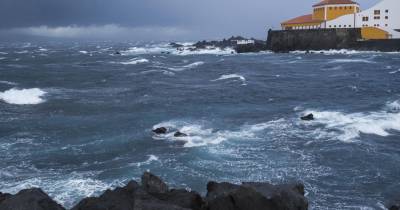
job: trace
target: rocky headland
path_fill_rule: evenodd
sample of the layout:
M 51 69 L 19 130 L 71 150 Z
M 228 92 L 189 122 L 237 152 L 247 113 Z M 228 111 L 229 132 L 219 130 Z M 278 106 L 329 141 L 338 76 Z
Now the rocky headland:
M 230 48 L 228 49 L 232 49 L 237 53 L 244 53 L 255 52 L 266 51 L 267 49 L 267 45 L 266 41 L 260 40 L 259 40 L 252 38 L 248 39 L 241 36 L 233 36 L 229 38 L 217 41 L 200 41 L 190 46 L 185 46 L 184 45 L 176 43 L 170 43 L 170 46 L 179 50 L 177 51 L 182 50 L 186 47 L 185 49 L 188 50 L 194 51 L 206 49 L 211 49 L 218 48 L 224 50 Z M 240 43 L 240 41 L 250 41 L 250 43 Z
M 98 197 L 90 197 L 82 200 L 71 209 L 74 210 L 308 210 L 308 202 L 304 194 L 304 185 L 299 183 L 278 185 L 274 185 L 267 183 L 262 183 L 250 182 L 239 185 L 228 183 L 209 182 L 207 185 L 207 193 L 203 198 L 199 193 L 182 189 L 170 189 L 168 185 L 158 177 L 150 173 L 146 172 L 142 175 L 141 183 L 132 180 L 125 186 L 117 188 L 113 190 L 107 190 Z M 65 208 L 54 201 L 44 192 L 40 189 L 34 188 L 22 190 L 14 195 L 0 193 L 0 210 L 65 210 Z

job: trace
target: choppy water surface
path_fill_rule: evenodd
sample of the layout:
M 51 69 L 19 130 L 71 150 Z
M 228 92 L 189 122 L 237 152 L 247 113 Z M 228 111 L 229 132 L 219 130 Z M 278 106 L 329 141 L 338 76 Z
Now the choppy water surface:
M 235 182 L 248 181 L 264 181 L 279 183 L 299 180 L 305 183 L 312 209 L 379 209 L 400 190 L 400 53 L 388 53 L 336 51 L 311 54 L 299 52 L 284 54 L 267 53 L 236 55 L 229 50 L 224 51 L 212 49 L 196 52 L 187 51 L 179 52 L 162 44 L 121 43 L 63 44 L 59 43 L 33 44 L 0 44 L 0 159 L 0 191 L 14 193 L 21 189 L 34 186 L 41 187 L 60 203 L 70 207 L 85 196 L 98 195 L 101 191 L 140 177 L 143 171 L 149 170 L 161 176 L 172 186 L 190 188 L 205 194 L 205 184 L 210 180 Z M 151 128 L 165 125 L 172 132 L 163 136 L 152 135 Z M 313 112 L 317 120 L 303 123 L 298 117 Z M 176 129 L 190 135 L 182 138 L 172 137 Z M 114 51 L 120 51 L 122 55 L 115 55 Z

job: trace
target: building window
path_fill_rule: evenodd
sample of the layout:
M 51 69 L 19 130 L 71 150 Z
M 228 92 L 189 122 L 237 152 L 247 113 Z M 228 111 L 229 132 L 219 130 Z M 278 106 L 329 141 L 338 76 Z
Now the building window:
M 329 24 L 329 28 L 332 28 L 331 24 L 330 26 Z
M 339 25 L 339 28 L 341 28 L 341 25 Z
M 385 16 L 385 19 L 389 19 L 389 17 L 387 16 Z
M 335 10 L 337 10 L 337 7 L 334 7 Z
M 380 18 L 380 16 L 374 16 L 375 21 L 376 20 L 379 20 Z
M 380 10 L 374 10 L 374 14 L 376 15 L 380 15 Z
M 369 17 L 364 17 L 363 16 L 362 21 L 367 22 L 365 21 L 369 21 Z
M 388 27 L 388 24 L 385 24 L 386 27 Z
M 350 28 L 353 26 L 349 25 L 349 29 Z
M 334 28 L 337 28 L 336 24 L 335 26 L 334 24 Z
M 388 13 L 389 11 L 390 10 L 386 9 L 385 12 Z

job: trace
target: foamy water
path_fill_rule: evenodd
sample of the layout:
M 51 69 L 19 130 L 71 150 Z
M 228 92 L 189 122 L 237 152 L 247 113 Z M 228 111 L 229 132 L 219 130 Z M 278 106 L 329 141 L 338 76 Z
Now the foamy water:
M 43 98 L 46 93 L 46 92 L 38 88 L 24 89 L 18 89 L 14 88 L 3 92 L 0 92 L 0 99 L 7 103 L 11 104 L 22 105 L 31 105 L 43 103 L 45 101 Z

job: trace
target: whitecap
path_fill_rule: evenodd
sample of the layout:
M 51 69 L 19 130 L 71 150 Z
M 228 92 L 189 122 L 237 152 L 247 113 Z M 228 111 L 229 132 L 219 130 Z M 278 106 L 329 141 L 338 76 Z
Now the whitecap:
M 6 59 L 6 57 L 0 57 L 0 60 L 2 60 Z
M 217 145 L 225 141 L 230 140 L 241 140 L 258 139 L 257 133 L 273 127 L 277 124 L 279 124 L 283 127 L 280 120 L 276 121 L 272 121 L 265 123 L 256 124 L 252 125 L 244 125 L 240 127 L 236 130 L 215 130 L 207 126 L 207 123 L 203 122 L 190 122 L 175 120 L 163 122 L 153 126 L 153 130 L 160 127 L 165 127 L 168 129 L 168 133 L 164 135 L 154 135 L 152 139 L 159 140 L 165 140 L 177 142 L 182 142 L 184 147 L 198 147 L 212 145 Z M 188 135 L 183 137 L 174 137 L 176 130 Z
M 148 154 L 148 159 L 145 161 L 137 163 L 130 164 L 130 166 L 135 166 L 139 167 L 143 165 L 147 165 L 152 163 L 153 162 L 160 162 L 159 159 L 159 157 L 155 155 L 151 155 L 153 154 L 149 155 Z
M 2 100 L 7 103 L 11 104 L 24 105 L 30 105 L 42 103 L 45 101 L 42 97 L 46 94 L 46 92 L 38 88 L 24 89 L 18 89 L 14 88 L 3 92 L 0 92 L 0 100 Z
M 397 101 L 389 102 L 387 103 L 386 106 L 390 111 L 400 111 L 400 102 L 399 100 L 395 100 Z
M 389 74 L 395 74 L 400 72 L 400 69 L 397 70 L 389 72 Z
M 162 73 L 165 75 L 172 76 L 176 75 L 174 74 L 176 73 L 164 70 L 147 70 L 149 71 L 144 71 L 140 72 L 140 74 L 144 74 L 157 73 L 161 72 Z
M 0 84 L 13 85 L 17 85 L 17 83 L 8 81 L 0 81 Z
M 377 62 L 369 61 L 371 60 L 361 59 L 335 59 L 328 62 L 329 63 L 375 63 Z
M 88 54 L 88 51 L 79 51 L 79 53 L 86 54 Z
M 228 74 L 226 75 L 221 75 L 218 79 L 212 80 L 210 81 L 218 81 L 223 80 L 234 79 L 238 79 L 243 82 L 243 85 L 246 85 L 246 78 L 244 76 L 237 74 Z
M 146 63 L 150 61 L 146 59 L 131 59 L 131 60 L 124 62 L 120 62 L 121 64 L 126 65 L 134 65 L 144 63 Z
M 193 69 L 197 67 L 205 64 L 205 62 L 201 61 L 197 61 L 199 62 L 195 62 L 184 66 L 176 67 L 171 67 L 167 68 L 168 70 L 175 71 L 182 71 L 190 69 Z
M 0 52 L 0 55 L 7 55 L 9 53 L 4 52 Z
M 338 139 L 345 142 L 351 142 L 357 140 L 360 136 L 361 133 L 366 134 L 371 134 L 380 136 L 384 137 L 390 135 L 390 131 L 395 130 L 400 132 L 400 113 L 391 113 L 386 111 L 382 111 L 362 113 L 345 113 L 337 111 L 326 111 L 312 110 L 308 110 L 304 112 L 303 111 L 302 115 L 310 113 L 314 113 L 315 120 L 310 124 L 315 124 L 322 125 L 329 131 L 339 132 Z M 393 104 L 396 106 L 399 104 Z

